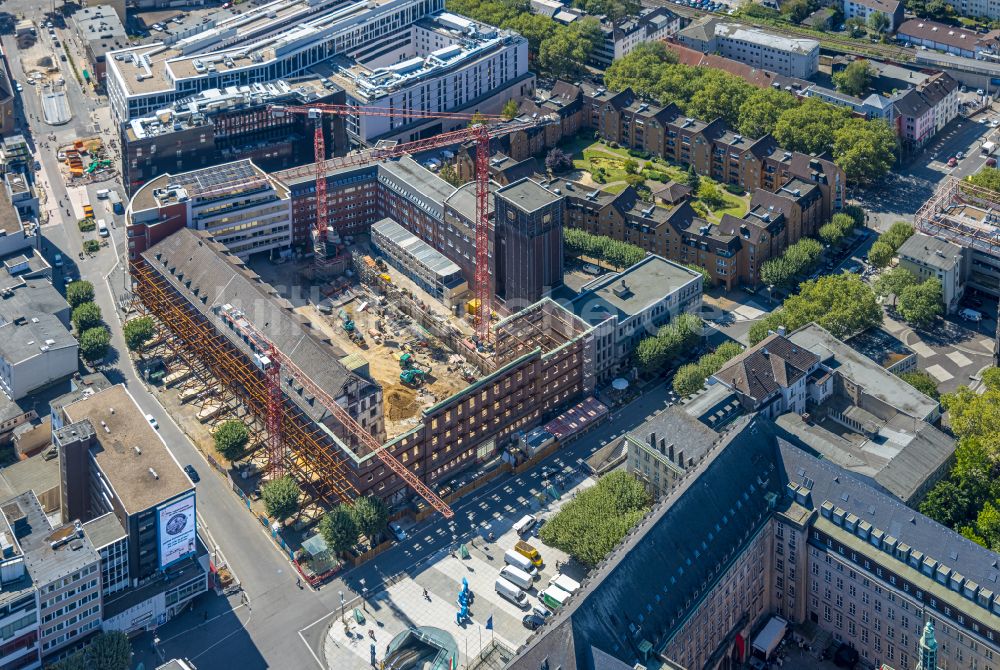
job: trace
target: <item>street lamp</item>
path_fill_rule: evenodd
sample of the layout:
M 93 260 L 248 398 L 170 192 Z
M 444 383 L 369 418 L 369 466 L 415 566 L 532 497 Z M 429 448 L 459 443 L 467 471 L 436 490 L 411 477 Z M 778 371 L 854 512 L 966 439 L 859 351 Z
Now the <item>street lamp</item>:
M 362 587 L 362 602 L 363 608 L 367 613 L 366 602 L 366 596 L 368 590 L 366 586 L 365 579 L 360 577 L 359 582 Z
M 345 613 L 344 614 L 345 603 L 345 599 L 343 591 L 337 591 L 340 598 L 341 608 L 341 615 L 342 623 L 346 624 Z

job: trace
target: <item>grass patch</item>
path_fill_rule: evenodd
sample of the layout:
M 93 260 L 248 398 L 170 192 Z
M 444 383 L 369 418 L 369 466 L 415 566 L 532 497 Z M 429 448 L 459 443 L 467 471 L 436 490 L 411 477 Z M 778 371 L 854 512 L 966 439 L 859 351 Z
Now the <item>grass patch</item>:
M 624 182 L 616 183 L 607 186 L 602 189 L 603 192 L 611 194 L 618 194 L 624 191 L 628 186 L 628 184 Z
M 711 212 L 707 218 L 714 223 L 719 223 L 726 213 L 738 218 L 742 218 L 749 210 L 749 198 L 737 196 L 723 189 L 719 189 L 727 204 L 724 208 L 710 210 Z

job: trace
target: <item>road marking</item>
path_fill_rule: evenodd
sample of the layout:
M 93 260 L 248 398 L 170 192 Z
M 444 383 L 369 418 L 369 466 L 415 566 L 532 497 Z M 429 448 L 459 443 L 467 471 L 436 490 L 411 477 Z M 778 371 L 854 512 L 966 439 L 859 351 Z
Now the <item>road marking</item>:
M 961 368 L 964 368 L 972 364 L 972 360 L 967 357 L 959 351 L 954 351 L 945 355 L 957 365 Z
M 953 379 L 953 375 L 952 375 L 942 367 L 939 365 L 934 365 L 927 368 L 926 372 L 932 376 L 940 382 L 945 382 Z
M 938 353 L 921 341 L 918 341 L 911 344 L 907 344 L 907 346 L 921 357 L 928 358 L 934 356 Z

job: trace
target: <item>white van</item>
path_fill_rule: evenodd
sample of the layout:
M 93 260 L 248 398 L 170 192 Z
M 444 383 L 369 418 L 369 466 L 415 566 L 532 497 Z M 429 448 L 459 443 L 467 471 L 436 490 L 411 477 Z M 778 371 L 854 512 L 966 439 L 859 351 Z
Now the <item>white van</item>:
M 525 571 L 513 565 L 505 565 L 500 572 L 500 576 L 521 588 L 527 591 L 531 588 L 534 580 L 532 575 Z
M 104 219 L 99 219 L 97 223 L 98 232 L 101 237 L 109 237 L 109 231 L 106 223 Z
M 982 319 L 982 314 L 978 311 L 967 308 L 961 309 L 960 315 L 963 320 L 975 322 L 979 323 Z
M 495 583 L 495 589 L 498 594 L 522 608 L 526 608 L 529 605 L 527 596 L 524 592 L 514 584 L 501 576 Z
M 527 573 L 533 577 L 538 574 L 537 569 L 528 558 L 520 554 L 513 550 L 507 550 L 504 555 L 505 564 L 514 566 Z
M 96 191 L 96 197 L 99 199 L 107 199 L 110 193 L 110 189 L 100 189 Z
M 568 593 L 572 594 L 581 587 L 580 583 L 560 573 L 550 579 L 549 584 L 555 586 Z
M 536 517 L 530 514 L 527 514 L 514 524 L 513 529 L 518 536 L 521 536 L 528 532 L 536 524 Z

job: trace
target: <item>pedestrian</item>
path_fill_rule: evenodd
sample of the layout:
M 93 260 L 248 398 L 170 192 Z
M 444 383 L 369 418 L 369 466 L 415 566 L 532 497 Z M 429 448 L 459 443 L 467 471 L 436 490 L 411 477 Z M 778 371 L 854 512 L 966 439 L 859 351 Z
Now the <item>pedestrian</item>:
M 204 617 L 203 621 L 206 622 L 207 622 L 208 618 L 208 614 L 207 610 L 205 611 L 204 612 Z

